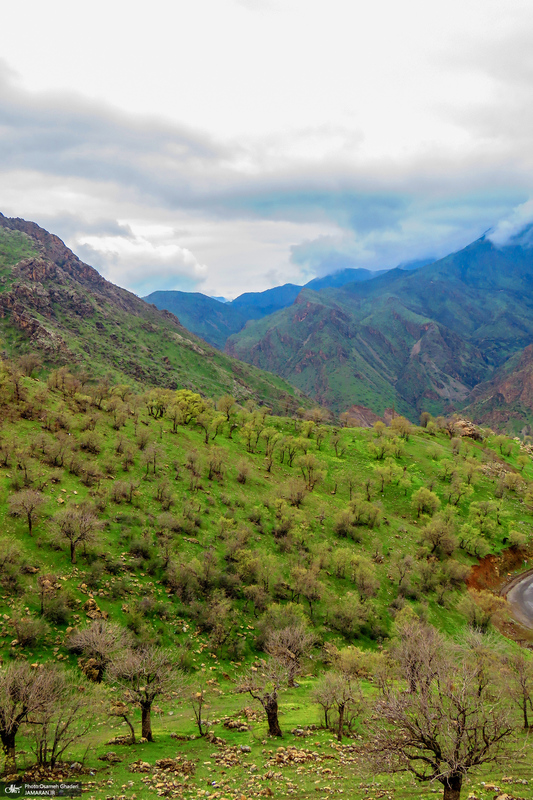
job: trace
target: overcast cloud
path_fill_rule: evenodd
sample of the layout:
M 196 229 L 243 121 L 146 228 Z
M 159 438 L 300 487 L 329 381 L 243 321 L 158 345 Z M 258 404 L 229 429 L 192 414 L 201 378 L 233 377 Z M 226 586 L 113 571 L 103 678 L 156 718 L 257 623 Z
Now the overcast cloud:
M 34 220 L 58 235 L 109 279 L 142 295 L 157 289 L 183 289 L 228 296 L 287 282 L 303 282 L 347 265 L 381 269 L 412 259 L 445 255 L 492 229 L 493 242 L 501 244 L 533 219 L 533 60 L 530 43 L 533 33 L 533 11 L 528 1 L 452 0 L 444 6 L 420 1 L 362 3 L 310 0 L 198 0 L 196 4 L 154 2 L 148 15 L 135 17 L 124 3 L 108 4 L 95 0 L 81 21 L 72 4 L 57 0 L 44 5 L 33 1 L 6 9 L 0 46 L 0 211 Z

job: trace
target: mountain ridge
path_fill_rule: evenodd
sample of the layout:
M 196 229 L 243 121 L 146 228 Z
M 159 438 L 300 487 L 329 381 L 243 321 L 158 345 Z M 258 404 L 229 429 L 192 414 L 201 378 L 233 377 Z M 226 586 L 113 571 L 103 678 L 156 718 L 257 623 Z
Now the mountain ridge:
M 392 405 L 414 420 L 423 409 L 435 413 L 448 413 L 468 405 L 475 386 L 488 382 L 504 362 L 533 342 L 533 250 L 514 242 L 499 248 L 484 236 L 461 250 L 410 274 L 397 268 L 368 281 L 313 293 L 303 288 L 296 303 L 309 306 L 307 314 L 295 316 L 291 307 L 261 321 L 248 322 L 246 328 L 228 339 L 226 351 L 253 364 L 277 372 L 339 412 L 360 404 L 379 414 Z M 294 369 L 295 362 L 306 363 L 308 375 Z M 527 404 L 522 406 L 522 419 L 528 418 Z
M 92 374 L 109 375 L 169 388 L 191 388 L 212 396 L 230 393 L 243 401 L 250 398 L 258 402 L 268 402 L 278 409 L 312 404 L 302 394 L 276 376 L 260 372 L 229 358 L 189 332 L 172 313 L 159 310 L 135 295 L 109 282 L 94 269 L 80 260 L 59 238 L 30 222 L 0 215 L 0 240 L 4 242 L 4 259 L 0 266 L 0 328 L 4 347 L 13 355 L 37 351 L 48 365 L 60 366 L 67 363 L 81 368 L 90 367 Z

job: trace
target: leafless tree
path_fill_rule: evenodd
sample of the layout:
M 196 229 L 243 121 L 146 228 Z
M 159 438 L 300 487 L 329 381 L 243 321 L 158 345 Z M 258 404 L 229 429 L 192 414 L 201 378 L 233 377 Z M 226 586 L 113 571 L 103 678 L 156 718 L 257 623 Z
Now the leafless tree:
M 95 541 L 97 532 L 102 526 L 101 522 L 90 508 L 81 506 L 79 507 L 69 507 L 58 513 L 54 519 L 59 539 L 68 541 L 70 548 L 70 559 L 72 564 L 76 563 L 76 549 L 81 543 L 85 546 L 91 544 Z
M 281 689 L 287 685 L 287 671 L 285 665 L 273 659 L 268 662 L 263 661 L 259 667 L 252 667 L 245 673 L 241 680 L 237 691 L 242 693 L 247 692 L 260 703 L 266 714 L 270 736 L 282 737 L 278 716 L 278 695 Z
M 10 513 L 16 516 L 23 516 L 27 519 L 29 535 L 32 535 L 33 526 L 39 514 L 40 507 L 46 502 L 46 498 L 39 492 L 33 489 L 27 489 L 12 495 L 9 499 Z
M 32 746 L 39 766 L 49 766 L 53 769 L 69 748 L 88 734 L 94 726 L 97 707 L 95 703 L 94 693 L 85 687 L 75 684 L 66 673 L 55 670 L 53 674 L 53 684 L 50 689 L 54 700 L 41 709 L 34 712 L 29 716 Z
M 522 711 L 524 731 L 533 726 L 529 721 L 528 710 L 533 713 L 533 660 L 530 656 L 529 659 L 524 652 L 520 651 L 509 656 L 506 660 L 506 665 L 510 679 L 508 686 L 510 695 L 513 701 Z
M 149 742 L 153 741 L 151 722 L 151 712 L 153 703 L 156 697 L 181 690 L 182 682 L 182 675 L 170 651 L 155 647 L 146 647 L 133 650 L 127 650 L 112 660 L 108 673 L 112 681 L 126 690 L 126 696 L 133 702 L 139 705 L 141 709 L 141 736 Z
M 438 781 L 444 786 L 444 800 L 459 800 L 464 777 L 475 767 L 499 760 L 513 731 L 504 699 L 499 690 L 490 682 L 483 683 L 480 689 L 478 666 L 468 658 L 456 659 L 451 647 L 444 645 L 436 652 L 430 645 L 431 659 L 404 655 L 402 673 L 409 686 L 412 687 L 412 664 L 416 665 L 416 691 L 403 692 L 401 686 L 386 687 L 376 705 L 375 714 L 377 729 L 370 750 L 375 766 L 391 771 L 406 771 L 412 773 L 418 781 Z M 405 642 L 418 652 L 421 644 L 415 637 Z
M 303 659 L 308 656 L 315 642 L 315 636 L 302 625 L 298 626 L 289 626 L 279 630 L 270 631 L 265 646 L 266 652 L 283 665 L 287 672 L 287 684 L 290 688 L 295 686 L 295 679 L 301 671 Z
M 70 650 L 81 654 L 90 661 L 93 679 L 99 684 L 102 680 L 107 667 L 114 657 L 130 645 L 131 641 L 131 636 L 128 631 L 118 624 L 109 622 L 105 620 L 94 620 L 90 626 L 81 630 L 73 632 L 67 641 L 67 645 Z
M 189 687 L 189 698 L 193 711 L 198 730 L 201 737 L 205 736 L 211 723 L 204 715 L 204 711 L 208 708 L 208 688 L 205 683 L 198 682 L 197 680 L 193 680 Z
M 10 774 L 16 772 L 16 737 L 22 725 L 35 715 L 44 712 L 55 700 L 54 694 L 55 678 L 56 671 L 52 668 L 48 668 L 33 670 L 27 662 L 16 662 L 0 669 L 0 738 L 5 756 L 4 774 Z
M 408 685 L 409 693 L 414 694 L 421 689 L 426 687 L 435 675 L 436 664 L 444 647 L 444 640 L 438 631 L 430 625 L 426 625 L 416 618 L 400 619 L 397 626 L 397 636 L 393 642 L 392 649 L 392 654 L 399 664 L 401 672 Z

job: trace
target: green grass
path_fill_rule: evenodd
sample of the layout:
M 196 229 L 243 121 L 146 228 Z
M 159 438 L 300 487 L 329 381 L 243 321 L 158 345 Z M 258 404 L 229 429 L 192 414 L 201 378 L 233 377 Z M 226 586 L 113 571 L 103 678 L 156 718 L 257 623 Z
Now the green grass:
M 271 473 L 266 472 L 263 441 L 254 453 L 247 452 L 241 425 L 254 419 L 253 412 L 242 412 L 232 439 L 228 425 L 206 446 L 203 431 L 193 422 L 173 433 L 170 421 L 151 418 L 142 399 L 129 398 L 125 426 L 115 431 L 110 397 L 84 413 L 74 393 L 48 390 L 44 381 L 24 379 L 25 398 L 18 405 L 10 395 L 10 381 L 4 376 L 4 423 L 0 432 L 0 444 L 14 443 L 15 453 L 0 471 L 0 510 L 4 536 L 16 540 L 23 550 L 22 564 L 58 575 L 63 587 L 57 594 L 70 598 L 66 621 L 50 625 L 43 640 L 31 646 L 12 645 L 15 635 L 11 619 L 16 612 L 38 619 L 39 607 L 34 574 L 22 574 L 16 592 L 2 584 L 0 595 L 0 651 L 5 663 L 20 656 L 33 662 L 56 661 L 78 671 L 77 658 L 65 648 L 66 627 L 86 624 L 83 607 L 90 594 L 111 619 L 134 628 L 140 637 L 186 652 L 192 673 L 218 680 L 211 702 L 210 717 L 220 719 L 254 703 L 250 697 L 234 693 L 241 666 L 258 657 L 256 638 L 263 616 L 244 598 L 246 583 L 261 581 L 261 566 L 266 565 L 271 603 L 284 607 L 293 598 L 321 642 L 340 647 L 350 644 L 377 651 L 393 631 L 394 604 L 398 594 L 397 579 L 390 577 L 394 554 L 409 552 L 424 562 L 429 555 L 420 551 L 420 532 L 428 519 L 417 519 L 410 502 L 412 493 L 431 482 L 444 507 L 447 483 L 440 477 L 442 461 L 451 459 L 460 471 L 467 457 L 475 458 L 481 469 L 471 497 L 458 504 L 458 523 L 467 521 L 470 502 L 493 498 L 498 476 L 482 472 L 501 457 L 494 441 L 463 444 L 455 457 L 447 434 L 416 429 L 392 460 L 413 481 L 407 492 L 394 483 L 373 491 L 373 502 L 380 507 L 383 519 L 379 528 L 357 527 L 355 540 L 334 534 L 334 516 L 349 505 L 349 478 L 359 493 L 379 462 L 370 453 L 376 439 L 374 430 L 344 429 L 340 433 L 343 456 L 335 456 L 330 430 L 319 450 L 313 425 L 308 445 L 323 465 L 324 480 L 305 497 L 300 509 L 282 504 L 282 513 L 291 519 L 288 540 L 274 537 L 279 501 L 300 469 L 275 458 Z M 247 796 L 266 785 L 252 779 L 269 771 L 265 750 L 293 744 L 333 755 L 337 778 L 324 778 L 315 771 L 331 762 L 281 768 L 283 777 L 272 784 L 275 797 L 313 797 L 327 785 L 349 796 L 376 796 L 383 791 L 400 798 L 431 796 L 432 787 L 422 789 L 406 779 L 372 775 L 359 756 L 337 749 L 331 733 L 319 730 L 302 740 L 289 734 L 292 728 L 318 724 L 320 719 L 308 693 L 322 667 L 322 650 L 317 647 L 299 688 L 283 694 L 281 723 L 286 735 L 281 743 L 267 740 L 265 723 L 254 723 L 250 733 L 237 734 L 216 723 L 213 732 L 231 743 L 253 747 L 244 760 L 258 768 L 237 767 L 224 771 L 211 755 L 217 748 L 202 740 L 175 742 L 169 734 L 194 735 L 191 709 L 181 703 L 158 702 L 165 713 L 154 721 L 156 744 L 122 747 L 105 744 L 123 727 L 103 717 L 94 731 L 87 763 L 97 769 L 95 799 L 136 791 L 138 797 L 152 796 L 139 775 L 128 773 L 127 765 L 139 758 L 154 763 L 157 758 L 183 754 L 198 761 L 192 793 L 207 791 L 220 797 L 234 787 Z M 183 599 L 166 584 L 158 535 L 161 506 L 155 496 L 159 481 L 168 480 L 174 497 L 171 511 L 186 526 L 171 539 L 171 559 L 183 568 L 204 564 L 207 552 L 212 555 L 216 577 L 209 591 L 195 590 L 197 606 Z M 347 635 L 331 626 L 332 601 L 358 591 L 351 578 L 336 576 L 333 561 L 338 549 L 368 559 L 380 584 L 376 596 L 362 601 L 376 620 Z M 83 463 L 96 459 L 103 473 L 98 485 L 86 486 L 64 466 L 57 483 L 50 482 L 53 472 L 35 443 L 43 432 L 51 442 L 62 435 L 77 449 L 83 437 L 82 429 L 89 414 L 96 415 L 95 431 L 102 446 L 97 457 L 76 450 Z M 62 507 L 85 500 L 99 503 L 104 528 L 97 543 L 71 565 L 66 547 L 53 541 L 53 516 Z M 29 472 L 43 487 L 46 504 L 30 538 L 24 519 L 9 516 L 7 500 L 23 477 L 15 454 L 27 452 L 34 444 L 33 455 L 29 457 Z M 456 609 L 465 589 L 449 587 L 439 602 L 437 592 L 425 589 L 406 601 L 449 636 L 459 637 L 467 622 Z M 509 529 L 520 526 L 528 532 L 533 522 L 522 491 L 501 498 L 505 515 L 488 543 L 493 553 L 502 551 Z M 217 589 L 225 591 L 231 602 L 227 626 L 232 625 L 228 642 L 219 645 L 201 616 Z M 322 593 L 311 611 L 308 601 L 291 593 L 293 568 L 315 566 Z M 161 450 L 156 474 L 147 474 L 135 438 L 143 430 Z M 281 436 L 304 435 L 306 422 L 285 417 L 266 418 Z M 110 496 L 115 480 L 138 480 L 133 503 L 115 503 Z M 207 479 L 207 460 L 214 447 L 222 453 L 223 478 Z M 120 436 L 134 451 L 134 465 L 125 473 L 116 449 Z M 69 430 L 42 431 L 44 416 L 60 415 Z M 493 781 L 506 774 L 526 775 L 518 758 L 511 768 L 486 772 Z M 111 749 L 125 760 L 110 769 L 96 758 Z M 199 477 L 193 483 L 185 463 L 192 450 L 197 452 Z M 244 486 L 235 481 L 240 460 L 248 461 L 251 473 Z M 145 539 L 149 555 L 139 557 L 130 552 L 135 541 Z M 510 457 L 501 461 L 516 469 L 519 447 L 515 442 Z M 453 558 L 468 565 L 477 561 L 458 548 Z M 244 569 L 246 558 L 257 561 L 253 578 Z M 533 480 L 532 462 L 521 473 L 528 483 Z M 242 541 L 231 558 L 229 552 L 240 536 Z M 213 783 L 229 782 L 229 787 L 208 788 Z M 435 561 L 438 569 L 447 561 L 443 555 Z M 361 722 L 361 736 L 372 725 Z M 39 409 L 32 420 L 28 407 Z M 152 608 L 139 603 L 150 597 Z M 80 749 L 68 759 L 83 757 Z M 135 423 L 131 410 L 140 414 Z

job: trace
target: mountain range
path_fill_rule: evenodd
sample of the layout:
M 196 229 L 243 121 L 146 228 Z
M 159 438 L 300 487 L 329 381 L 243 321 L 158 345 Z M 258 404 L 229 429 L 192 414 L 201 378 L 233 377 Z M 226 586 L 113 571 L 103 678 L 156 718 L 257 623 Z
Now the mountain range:
M 200 300 L 203 331 L 199 331 L 193 314 L 186 314 L 196 295 L 168 292 L 150 296 L 150 301 L 174 311 L 192 330 L 207 337 L 210 326 L 218 325 L 216 345 L 231 355 L 281 376 L 337 413 L 362 405 L 381 415 L 391 407 L 415 420 L 423 409 L 437 415 L 463 409 L 478 421 L 525 433 L 533 419 L 533 400 L 527 379 L 533 358 L 529 346 L 533 341 L 533 256 L 529 227 L 504 246 L 496 246 L 486 235 L 463 249 L 433 263 L 421 262 L 375 274 L 365 270 L 346 270 L 300 287 L 291 284 L 261 293 L 243 295 L 230 304 L 214 303 L 213 317 L 207 310 L 207 304 Z
M 310 401 L 283 379 L 227 356 L 185 329 L 173 314 L 159 310 L 131 293 L 105 280 L 95 269 L 84 263 L 57 237 L 34 223 L 0 214 L 0 335 L 4 351 L 11 357 L 32 353 L 39 354 L 46 366 L 63 366 L 117 382 L 132 382 L 170 388 L 202 389 L 206 396 L 216 397 L 228 392 L 241 402 L 251 399 L 257 402 L 266 402 L 276 411 L 312 405 Z
M 391 408 L 415 421 L 422 410 L 437 415 L 460 410 L 478 422 L 513 432 L 530 433 L 533 422 L 533 250 L 530 245 L 531 228 L 501 247 L 485 236 L 461 250 L 435 262 L 406 265 L 379 274 L 351 268 L 301 286 L 288 284 L 262 292 L 244 294 L 227 304 L 197 293 L 155 292 L 146 301 L 110 283 L 68 249 L 61 240 L 33 223 L 0 215 L 0 328 L 4 349 L 11 354 L 38 351 L 48 364 L 73 364 L 105 376 L 169 387 L 199 388 L 212 397 L 228 392 L 242 401 L 248 398 L 268 403 L 276 410 L 319 403 L 336 413 L 347 412 L 364 424 Z
M 513 393 L 513 403 L 506 402 L 503 384 L 519 382 L 517 371 L 523 374 L 532 356 L 527 348 L 533 341 L 533 249 L 522 238 L 497 247 L 485 236 L 464 249 L 411 273 L 396 269 L 363 283 L 349 283 L 339 288 L 314 292 L 304 288 L 293 305 L 259 321 L 248 322 L 245 328 L 226 342 L 226 352 L 283 376 L 322 403 L 339 412 L 357 403 L 380 414 L 391 405 L 413 419 L 423 410 L 436 414 L 467 408 L 480 422 L 497 420 L 516 429 L 531 419 L 530 395 Z

